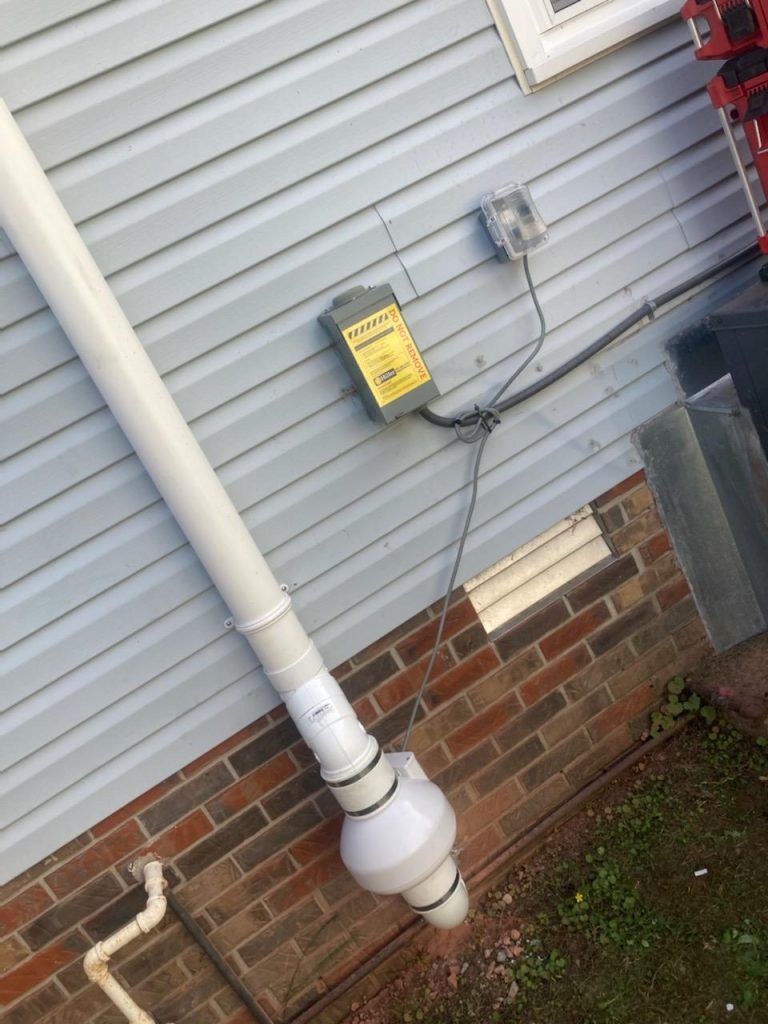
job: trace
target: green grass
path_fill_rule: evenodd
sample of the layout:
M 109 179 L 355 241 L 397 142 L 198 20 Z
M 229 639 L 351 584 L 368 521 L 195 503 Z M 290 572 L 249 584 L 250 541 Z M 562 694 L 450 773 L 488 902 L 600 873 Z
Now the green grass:
M 392 1021 L 429 1024 L 646 1024 L 707 1024 L 714 1021 L 768 1023 L 768 750 L 726 725 L 697 720 L 606 796 L 601 796 L 571 827 L 492 894 L 475 915 L 474 939 L 452 960 L 424 965 L 407 998 L 392 1006 Z M 708 868 L 705 877 L 693 876 L 699 868 Z

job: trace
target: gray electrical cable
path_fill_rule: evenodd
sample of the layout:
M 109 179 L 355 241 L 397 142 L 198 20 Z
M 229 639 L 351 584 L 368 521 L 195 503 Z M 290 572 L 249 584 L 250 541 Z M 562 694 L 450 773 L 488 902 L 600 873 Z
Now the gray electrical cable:
M 474 463 L 472 478 L 472 489 L 470 501 L 450 579 L 443 603 L 441 614 L 435 639 L 425 673 L 415 698 L 411 714 L 401 749 L 404 752 L 407 748 L 423 694 L 430 680 L 441 642 L 451 598 L 468 534 L 477 498 L 481 460 L 490 433 L 486 431 L 481 437 Z
M 471 478 L 471 496 L 443 604 L 434 643 L 426 670 L 415 699 L 401 750 L 406 751 L 416 719 L 421 700 L 432 674 L 441 643 L 451 599 L 463 554 L 478 496 L 480 469 L 485 447 L 495 426 L 500 422 L 495 406 L 506 391 L 538 355 L 545 340 L 547 329 L 545 317 L 539 301 L 526 256 L 523 260 L 523 267 L 530 294 L 539 319 L 539 333 L 533 344 L 532 350 L 498 390 L 487 407 L 475 407 L 474 413 L 459 415 L 454 424 L 457 437 L 464 443 L 471 444 L 479 441 Z M 474 421 L 469 430 L 464 431 L 462 421 L 467 416 L 472 416 Z
M 430 659 L 416 696 L 401 750 L 407 748 L 423 694 L 429 682 L 441 643 L 450 602 L 476 504 L 482 455 L 491 432 L 500 422 L 500 415 L 538 393 L 568 374 L 613 342 L 646 317 L 653 317 L 657 309 L 723 272 L 747 262 L 760 254 L 759 246 L 753 244 L 644 303 L 640 307 L 598 338 L 584 350 L 553 371 L 504 401 L 498 401 L 537 356 L 546 337 L 546 322 L 531 275 L 527 256 L 522 261 L 530 294 L 540 320 L 540 332 L 531 352 L 500 388 L 486 407 L 475 406 L 473 410 L 453 417 L 444 417 L 426 408 L 419 415 L 434 425 L 453 429 L 460 441 L 470 444 L 480 441 L 472 477 L 472 494 L 444 602 Z
M 608 331 L 599 337 L 582 351 L 551 372 L 500 403 L 495 411 L 499 416 L 549 387 L 580 366 L 593 356 L 611 344 L 646 317 L 653 317 L 659 308 L 673 301 L 692 289 L 722 273 L 746 263 L 760 255 L 759 245 L 752 244 L 677 285 L 653 299 L 648 300 Z M 477 423 L 479 410 L 452 417 L 442 416 L 425 407 L 418 415 L 434 425 L 455 430 L 460 420 L 462 429 L 470 428 Z

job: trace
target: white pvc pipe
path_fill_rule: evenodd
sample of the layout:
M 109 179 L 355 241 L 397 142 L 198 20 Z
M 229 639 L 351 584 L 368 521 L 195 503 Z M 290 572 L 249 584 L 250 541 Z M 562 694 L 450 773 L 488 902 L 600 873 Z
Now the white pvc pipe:
M 86 954 L 84 960 L 84 970 L 89 980 L 98 985 L 132 1024 L 156 1024 L 155 1019 L 140 1007 L 109 971 L 109 961 L 114 954 L 130 942 L 155 928 L 163 918 L 166 910 L 166 899 L 162 892 L 166 886 L 160 861 L 152 860 L 143 867 L 145 889 L 148 895 L 146 907 L 134 919 L 102 941 L 95 944 Z
M 355 826 L 356 843 L 366 845 L 366 829 L 360 824 L 388 808 L 388 819 L 398 835 L 398 817 L 407 814 L 397 774 L 374 738 L 367 733 L 293 611 L 290 598 L 282 590 L 180 412 L 5 104 L 0 101 L 0 222 L 75 349 L 233 615 L 235 627 L 246 638 L 320 764 L 321 774 Z M 436 872 L 446 854 L 429 856 L 429 820 L 413 819 L 410 827 L 418 833 L 419 862 L 408 865 L 400 892 L 411 888 Z M 444 818 L 446 805 L 455 835 L 455 819 L 441 792 L 426 780 L 419 780 L 440 806 L 438 817 Z M 368 872 L 352 872 L 362 882 Z

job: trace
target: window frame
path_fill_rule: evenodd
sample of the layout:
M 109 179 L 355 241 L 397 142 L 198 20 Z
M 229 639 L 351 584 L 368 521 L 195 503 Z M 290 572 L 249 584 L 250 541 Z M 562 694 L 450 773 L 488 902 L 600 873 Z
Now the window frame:
M 529 93 L 570 72 L 603 54 L 622 45 L 632 38 L 657 26 L 664 21 L 678 16 L 679 0 L 581 0 L 555 12 L 550 0 L 487 0 L 523 91 Z

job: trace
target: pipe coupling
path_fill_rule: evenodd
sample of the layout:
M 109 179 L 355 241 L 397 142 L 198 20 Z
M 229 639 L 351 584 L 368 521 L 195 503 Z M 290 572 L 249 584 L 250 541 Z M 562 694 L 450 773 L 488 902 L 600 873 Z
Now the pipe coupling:
M 285 592 L 278 604 L 263 615 L 245 623 L 235 623 L 235 629 L 240 633 L 247 637 L 262 631 L 285 616 L 291 608 L 292 602 L 290 596 Z

